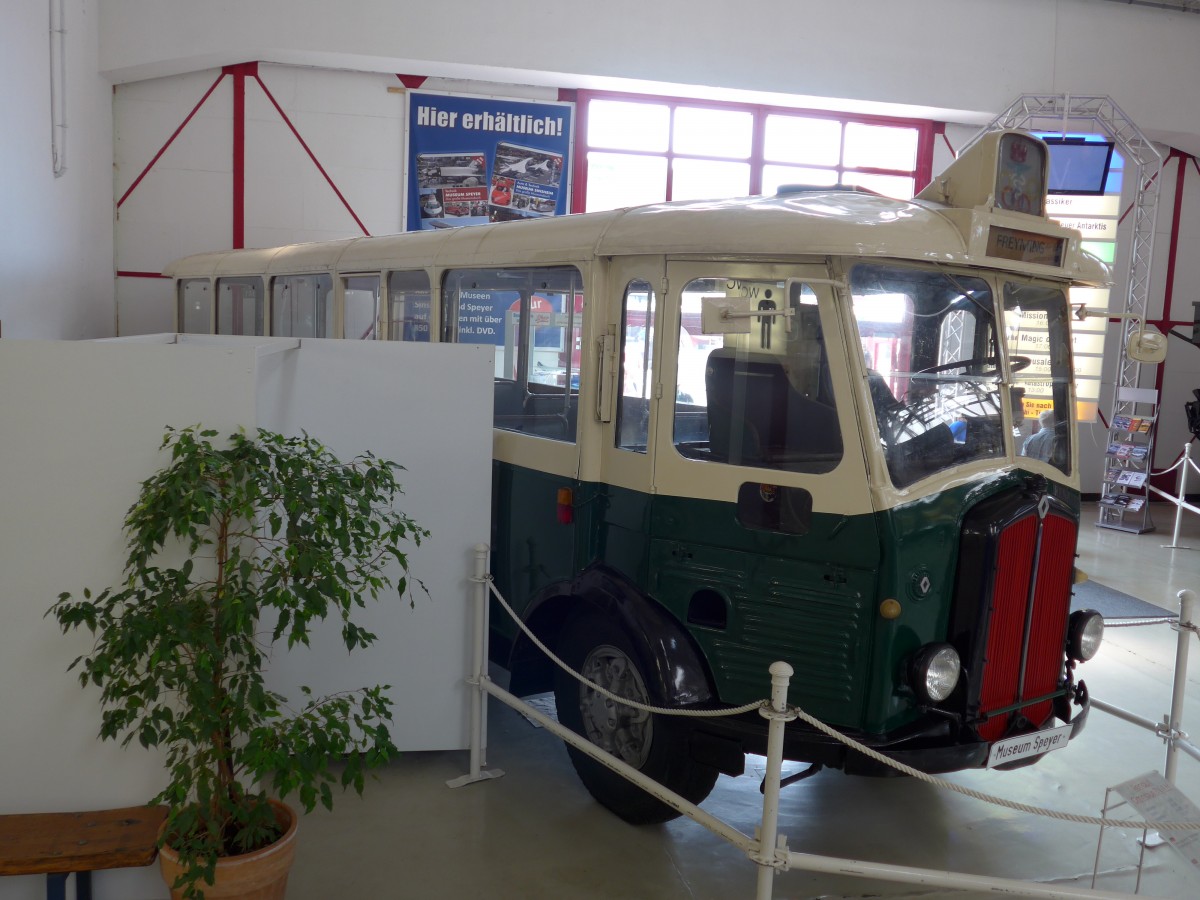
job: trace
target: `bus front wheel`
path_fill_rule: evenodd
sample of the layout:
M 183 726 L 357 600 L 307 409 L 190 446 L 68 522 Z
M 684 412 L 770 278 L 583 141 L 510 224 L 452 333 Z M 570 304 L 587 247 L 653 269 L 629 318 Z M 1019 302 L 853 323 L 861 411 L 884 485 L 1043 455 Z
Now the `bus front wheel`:
M 555 696 L 560 721 L 592 743 L 693 803 L 700 803 L 713 789 L 719 771 L 692 759 L 688 749 L 689 726 L 686 719 L 653 714 L 615 701 L 558 669 L 555 675 Z M 569 621 L 559 645 L 560 658 L 577 673 L 613 694 L 653 706 L 631 637 L 620 626 L 593 613 Z M 662 823 L 680 815 L 677 811 L 569 744 L 567 749 L 578 776 L 596 800 L 623 819 L 634 824 Z

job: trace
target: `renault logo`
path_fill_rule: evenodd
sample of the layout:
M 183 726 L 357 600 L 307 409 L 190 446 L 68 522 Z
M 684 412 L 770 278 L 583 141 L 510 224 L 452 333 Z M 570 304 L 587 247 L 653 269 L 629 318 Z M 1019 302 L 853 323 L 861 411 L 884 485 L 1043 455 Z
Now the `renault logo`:
M 1044 519 L 1048 513 L 1050 505 L 1050 501 L 1048 495 L 1042 495 L 1037 506 L 1037 511 L 1039 519 Z

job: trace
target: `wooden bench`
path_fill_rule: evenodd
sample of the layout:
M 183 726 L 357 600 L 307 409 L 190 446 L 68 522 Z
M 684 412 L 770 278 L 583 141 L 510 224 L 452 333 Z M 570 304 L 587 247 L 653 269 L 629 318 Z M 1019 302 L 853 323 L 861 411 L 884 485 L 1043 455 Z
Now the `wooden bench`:
M 165 807 L 140 806 L 91 812 L 0 815 L 0 876 L 47 874 L 46 900 L 65 900 L 65 887 L 69 874 L 76 874 L 76 900 L 91 900 L 91 870 L 146 866 L 153 862 L 157 854 L 157 835 L 166 814 Z

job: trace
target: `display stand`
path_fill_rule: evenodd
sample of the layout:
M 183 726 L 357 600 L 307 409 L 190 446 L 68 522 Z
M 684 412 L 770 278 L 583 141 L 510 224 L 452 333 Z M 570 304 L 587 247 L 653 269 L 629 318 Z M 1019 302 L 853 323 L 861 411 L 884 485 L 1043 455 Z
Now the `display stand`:
M 1153 845 L 1149 843 L 1149 832 L 1146 828 L 1138 841 L 1139 849 L 1139 855 L 1136 870 L 1136 879 L 1133 894 L 1139 894 L 1144 866 L 1146 848 Z M 1095 890 L 1099 870 L 1101 851 L 1103 845 L 1106 827 L 1101 826 L 1099 833 L 1090 887 Z M 1127 801 L 1123 799 L 1112 802 L 1113 787 L 1106 788 L 1104 804 L 1101 811 L 1101 816 L 1106 819 L 1112 810 L 1128 805 Z
M 1158 394 L 1154 389 L 1120 388 L 1109 435 L 1109 441 L 1105 457 L 1097 526 L 1141 534 L 1155 530 L 1151 515 L 1147 483 L 1151 473 L 1154 439 L 1158 408 Z

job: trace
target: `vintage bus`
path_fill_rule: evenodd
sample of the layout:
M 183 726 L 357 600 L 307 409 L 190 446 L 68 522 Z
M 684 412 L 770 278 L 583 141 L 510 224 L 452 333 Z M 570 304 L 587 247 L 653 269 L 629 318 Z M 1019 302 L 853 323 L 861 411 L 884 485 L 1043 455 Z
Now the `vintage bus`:
M 669 203 L 557 218 L 194 256 L 173 263 L 178 331 L 476 343 L 495 348 L 492 571 L 497 585 L 529 627 L 577 671 L 621 696 L 672 709 L 732 708 L 768 695 L 768 664 L 783 659 L 795 669 L 789 701 L 870 747 L 929 772 L 1026 764 L 1080 731 L 1090 705 L 1075 668 L 1098 650 L 1104 623 L 1096 612 L 1070 610 L 1080 506 L 1068 289 L 1108 282 L 1108 268 L 1080 250 L 1079 236 L 1045 217 L 1046 146 L 1030 135 L 1006 130 L 985 135 L 911 202 L 850 189 L 789 187 L 770 197 Z M 519 696 L 554 690 L 561 721 L 676 792 L 699 803 L 722 773 L 741 773 L 745 754 L 764 748 L 766 721 L 756 714 L 701 719 L 647 714 L 600 696 L 556 669 L 506 617 L 494 611 L 491 647 Z M 578 775 L 599 801 L 630 822 L 663 821 L 675 812 L 573 750 Z M 859 773 L 880 774 L 880 764 L 795 722 L 787 736 L 787 758 Z M 1048 452 L 1033 458 L 1019 452 L 1043 408 L 1053 412 Z

